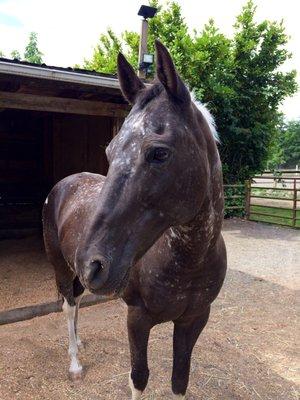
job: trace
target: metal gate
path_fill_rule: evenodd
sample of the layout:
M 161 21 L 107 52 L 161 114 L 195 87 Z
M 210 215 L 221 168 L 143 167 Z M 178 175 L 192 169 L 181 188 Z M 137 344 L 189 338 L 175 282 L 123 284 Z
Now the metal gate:
M 251 180 L 247 182 L 246 201 L 246 215 L 249 220 L 265 222 L 297 228 L 300 228 L 300 172 L 296 170 L 287 170 L 275 172 L 266 171 L 262 176 L 254 176 Z

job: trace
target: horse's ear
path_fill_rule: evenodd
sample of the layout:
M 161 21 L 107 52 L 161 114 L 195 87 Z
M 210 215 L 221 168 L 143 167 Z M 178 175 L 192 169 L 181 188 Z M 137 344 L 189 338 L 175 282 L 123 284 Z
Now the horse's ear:
M 191 101 L 190 94 L 187 88 L 179 76 L 175 68 L 174 64 L 170 55 L 168 51 L 164 45 L 160 41 L 156 40 L 155 42 L 156 54 L 156 73 L 159 80 L 163 85 L 169 94 L 171 95 L 181 102 L 186 103 Z
M 117 62 L 118 70 L 118 77 L 121 89 L 124 96 L 128 101 L 129 103 L 134 104 L 138 93 L 146 86 L 143 83 L 138 77 L 135 72 L 133 68 L 128 62 L 122 53 L 119 53 Z

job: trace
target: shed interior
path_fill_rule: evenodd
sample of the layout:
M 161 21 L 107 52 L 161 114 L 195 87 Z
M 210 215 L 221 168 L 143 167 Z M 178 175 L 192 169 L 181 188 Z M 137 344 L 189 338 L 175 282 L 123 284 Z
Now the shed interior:
M 129 107 L 122 95 L 115 76 L 88 71 L 39 65 L 19 61 L 0 58 L 0 239 L 24 236 L 41 230 L 41 212 L 44 201 L 52 187 L 61 179 L 71 174 L 84 171 L 106 174 L 108 166 L 105 153 L 106 146 L 118 131 L 129 111 Z
M 84 171 L 106 174 L 108 166 L 105 153 L 105 148 L 113 136 L 115 124 L 114 118 L 110 117 L 41 112 L 37 111 L 8 109 L 0 112 L 0 211 L 1 229 L 0 236 L 7 238 L 18 236 L 41 229 L 41 211 L 43 203 L 47 195 L 56 182 L 71 174 Z

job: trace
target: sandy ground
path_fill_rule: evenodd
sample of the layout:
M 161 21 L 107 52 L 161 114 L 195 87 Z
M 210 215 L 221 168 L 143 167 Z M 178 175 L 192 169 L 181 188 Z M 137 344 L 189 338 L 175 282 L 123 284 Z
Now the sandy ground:
M 0 241 L 0 290 L 1 294 L 0 303 L 0 311 L 18 307 L 52 301 L 57 299 L 57 294 L 53 270 L 52 266 L 48 262 L 45 255 L 42 238 L 38 237 L 29 237 L 24 239 L 4 240 Z
M 228 257 L 228 264 L 229 268 L 246 273 L 255 277 L 264 279 L 273 283 L 282 285 L 295 290 L 300 288 L 300 230 L 296 230 L 279 226 L 253 222 L 239 219 L 231 219 L 224 222 L 223 234 L 226 242 Z
M 296 318 L 299 313 L 299 305 L 296 301 L 297 273 L 300 256 L 299 231 L 237 220 L 225 222 L 224 230 L 229 256 L 229 269 L 225 285 L 213 307 L 209 323 L 198 341 L 194 352 L 191 373 L 191 379 L 187 399 L 244 400 L 294 400 L 299 399 L 299 370 L 297 376 L 297 364 L 299 360 L 296 343 L 299 331 Z M 55 314 L 27 321 L 0 327 L 0 399 L 11 400 L 20 399 L 99 400 L 130 399 L 130 393 L 127 385 L 129 362 L 126 327 L 126 307 L 120 300 L 80 310 L 80 332 L 86 347 L 81 351 L 80 357 L 85 369 L 85 380 L 76 385 L 68 381 L 67 374 L 68 366 L 66 325 L 62 314 Z M 145 400 L 170 399 L 170 381 L 172 357 L 172 324 L 164 324 L 154 328 L 151 334 L 149 350 L 150 380 L 144 396 Z M 35 288 L 41 299 L 42 293 L 46 294 L 44 301 L 48 299 L 51 274 L 43 272 L 46 277 L 44 289 L 40 291 L 39 284 Z M 27 251 L 24 247 L 19 257 L 23 261 Z M 18 274 L 19 283 L 24 280 Z

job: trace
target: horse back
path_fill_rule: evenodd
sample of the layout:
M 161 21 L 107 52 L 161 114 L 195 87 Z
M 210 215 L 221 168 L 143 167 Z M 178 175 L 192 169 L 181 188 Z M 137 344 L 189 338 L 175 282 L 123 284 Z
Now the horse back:
M 53 188 L 49 194 L 44 204 L 43 211 L 43 227 L 45 247 L 48 258 L 54 265 L 58 254 L 62 254 L 66 262 L 73 268 L 74 262 L 74 258 L 81 234 L 86 224 L 92 218 L 95 207 L 99 199 L 100 194 L 105 178 L 104 176 L 97 174 L 83 172 L 69 176 L 58 182 Z

